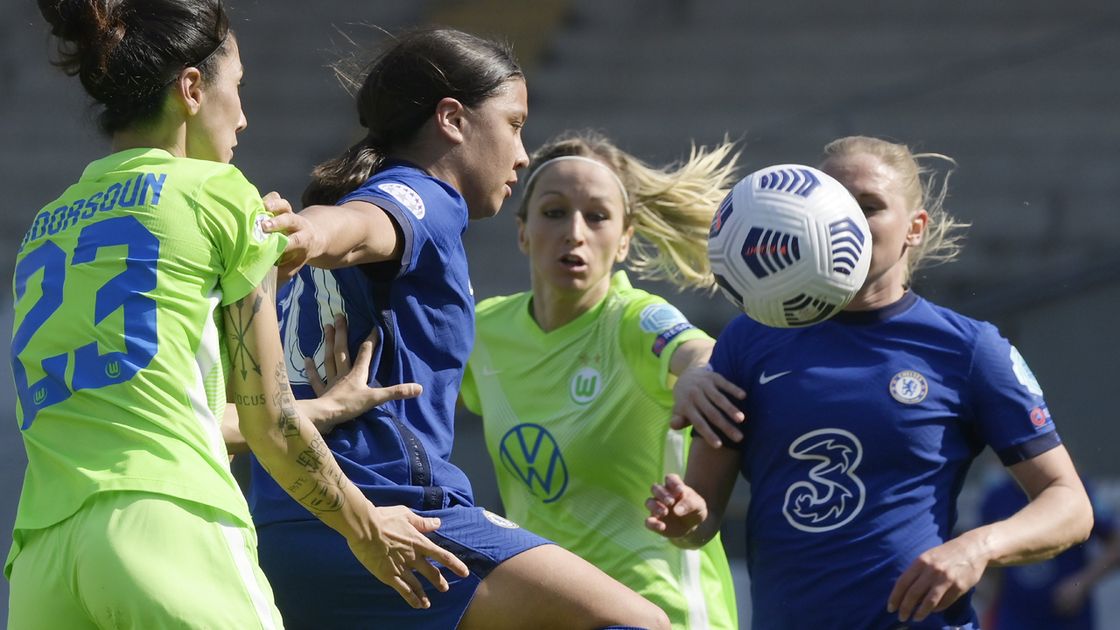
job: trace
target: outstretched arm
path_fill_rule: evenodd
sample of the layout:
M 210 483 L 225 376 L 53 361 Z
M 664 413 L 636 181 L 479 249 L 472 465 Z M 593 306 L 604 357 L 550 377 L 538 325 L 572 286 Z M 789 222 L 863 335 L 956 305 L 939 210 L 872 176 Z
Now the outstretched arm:
M 430 603 L 413 571 L 419 572 L 441 591 L 448 589 L 445 578 L 428 559 L 439 562 L 461 576 L 467 574 L 466 566 L 455 556 L 432 542 L 423 535 L 438 528 L 439 520 L 422 518 L 403 507 L 376 508 L 343 474 L 320 434 L 298 411 L 291 393 L 281 351 L 275 308 L 275 270 L 260 286 L 223 310 L 227 348 L 232 365 L 229 388 L 238 410 L 240 432 L 262 465 L 293 498 L 345 538 L 358 560 L 380 580 L 392 587 L 415 608 L 427 608 Z
M 731 399 L 742 400 L 747 394 L 739 387 L 711 369 L 708 364 L 715 342 L 709 339 L 692 339 L 679 345 L 670 359 L 670 371 L 678 377 L 673 389 L 674 404 L 670 424 L 673 429 L 681 429 L 691 425 L 701 437 L 717 450 L 723 443 L 717 432 L 738 443 L 742 438 L 742 433 L 737 426 L 745 420 L 745 416 Z
M 986 567 L 1029 563 L 1050 558 L 1087 538 L 1093 523 L 1092 508 L 1081 481 L 1064 446 L 1059 446 L 1031 459 L 1012 465 L 1009 470 L 1030 497 L 1029 503 L 1008 519 L 976 528 L 921 554 L 900 577 L 890 595 L 887 604 L 888 612 L 898 612 L 900 621 L 921 621 L 932 612 L 944 610 L 977 583 Z
M 351 201 L 339 206 L 310 206 L 297 214 L 270 193 L 265 199 L 267 208 L 276 215 L 262 224 L 263 231 L 285 233 L 289 243 L 279 262 L 281 281 L 288 279 L 305 264 L 328 269 L 400 259 L 403 249 L 403 236 L 395 221 L 379 206 L 364 201 Z
M 663 484 L 654 484 L 651 488 L 651 497 L 645 502 L 650 514 L 645 523 L 647 528 L 668 538 L 676 545 L 683 548 L 697 548 L 703 546 L 718 533 L 729 498 L 737 477 L 740 459 L 740 451 L 723 448 L 714 448 L 702 440 L 692 440 L 685 480 L 681 480 L 677 475 L 668 475 Z

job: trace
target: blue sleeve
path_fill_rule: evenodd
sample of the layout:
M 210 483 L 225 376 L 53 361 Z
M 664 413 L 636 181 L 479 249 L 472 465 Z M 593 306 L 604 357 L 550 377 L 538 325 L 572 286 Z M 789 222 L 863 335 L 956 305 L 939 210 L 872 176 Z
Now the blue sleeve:
M 358 189 L 342 198 L 339 205 L 350 201 L 361 201 L 373 204 L 384 210 L 401 230 L 402 240 L 402 253 L 397 278 L 413 270 L 416 265 L 418 254 L 429 237 L 428 232 L 421 220 L 426 214 L 423 200 L 414 188 L 403 182 L 382 179 L 368 182 Z
M 971 394 L 974 420 L 983 439 L 995 452 L 1006 467 L 1032 458 L 1061 444 L 1040 387 L 1020 353 L 989 324 L 983 324 L 978 332 L 970 372 Z
M 738 349 L 742 343 L 741 334 L 741 328 L 738 317 L 727 325 L 717 338 L 709 362 L 710 367 L 716 372 L 737 385 L 746 389 L 747 383 L 743 382 L 739 362 L 734 359 L 742 356 Z

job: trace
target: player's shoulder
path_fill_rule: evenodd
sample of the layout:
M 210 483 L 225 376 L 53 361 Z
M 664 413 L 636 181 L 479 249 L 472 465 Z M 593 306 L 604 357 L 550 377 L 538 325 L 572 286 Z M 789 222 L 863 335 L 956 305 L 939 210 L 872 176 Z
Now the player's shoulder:
M 609 289 L 604 306 L 607 310 L 619 312 L 624 319 L 640 318 L 644 312 L 647 319 L 655 318 L 657 313 L 665 313 L 674 312 L 679 315 L 679 311 L 662 297 L 632 285 L 628 276 L 625 271 L 619 270 L 612 275 Z
M 915 310 L 915 317 L 924 320 L 926 324 L 938 327 L 953 334 L 969 345 L 994 337 L 998 338 L 1001 336 L 997 327 L 992 323 L 971 317 L 949 308 L 919 297 Z
M 418 221 L 434 216 L 438 217 L 459 216 L 466 221 L 466 210 L 465 203 L 460 194 L 447 184 L 412 165 L 404 163 L 393 163 L 373 174 L 357 189 L 344 197 L 342 201 L 355 200 L 364 200 L 379 205 L 378 200 L 387 201 L 407 211 Z
M 507 322 L 511 320 L 520 312 L 527 308 L 530 295 L 528 291 L 515 294 L 489 297 L 477 303 L 475 308 L 476 322 L 478 326 Z
M 188 187 L 194 185 L 205 185 L 208 189 L 221 188 L 239 191 L 246 189 L 251 189 L 255 191 L 255 187 L 235 165 L 208 160 L 188 158 L 173 158 L 165 167 L 169 175 L 169 183 Z
M 725 343 L 733 342 L 738 343 L 752 344 L 760 340 L 766 340 L 768 345 L 789 342 L 813 329 L 813 327 L 801 328 L 778 328 L 764 325 L 744 314 L 740 314 L 727 323 L 719 336 L 718 340 Z

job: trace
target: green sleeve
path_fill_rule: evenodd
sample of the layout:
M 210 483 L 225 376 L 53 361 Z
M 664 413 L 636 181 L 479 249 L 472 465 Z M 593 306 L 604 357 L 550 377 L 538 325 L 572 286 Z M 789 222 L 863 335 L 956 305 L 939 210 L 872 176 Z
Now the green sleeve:
M 619 324 L 619 337 L 620 349 L 636 380 L 646 392 L 666 405 L 672 405 L 672 392 L 668 385 L 669 368 L 672 355 L 680 344 L 693 339 L 709 339 L 708 335 L 691 324 L 680 311 L 658 296 L 641 292 L 641 296 L 630 301 L 626 306 Z
M 481 415 L 481 406 L 473 372 L 474 372 L 474 353 L 468 362 L 464 371 L 464 375 L 460 391 L 460 399 L 465 407 L 476 415 Z M 478 343 L 476 339 L 476 348 Z
M 222 291 L 222 304 L 227 305 L 245 296 L 262 281 L 287 246 L 287 238 L 280 234 L 264 234 L 259 223 L 269 217 L 258 191 L 235 167 L 227 166 L 204 180 L 195 198 L 201 228 L 215 245 L 220 257 L 221 270 L 219 281 Z

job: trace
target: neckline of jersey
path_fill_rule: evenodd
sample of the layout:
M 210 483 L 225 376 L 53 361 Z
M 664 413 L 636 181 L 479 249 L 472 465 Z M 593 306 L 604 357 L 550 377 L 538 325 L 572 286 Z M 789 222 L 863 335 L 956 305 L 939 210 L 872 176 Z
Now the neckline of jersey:
M 574 319 L 559 327 L 550 331 L 544 331 L 536 321 L 532 314 L 532 291 L 526 292 L 527 299 L 522 310 L 525 326 L 537 338 L 553 340 L 577 334 L 587 328 L 588 324 L 599 317 L 611 296 L 623 290 L 631 288 L 631 284 L 624 270 L 618 270 L 612 275 L 609 289 L 604 297 L 596 304 Z
M 833 318 L 836 323 L 851 325 L 871 325 L 884 322 L 897 316 L 910 309 L 918 300 L 918 295 L 911 290 L 907 290 L 901 298 L 893 303 L 878 309 L 863 311 L 842 311 Z
M 105 173 L 118 170 L 124 165 L 131 161 L 149 157 L 163 161 L 171 160 L 174 156 L 164 149 L 152 147 L 141 147 L 122 150 L 108 155 L 92 162 L 84 169 L 81 178 L 86 179 L 95 178 Z

